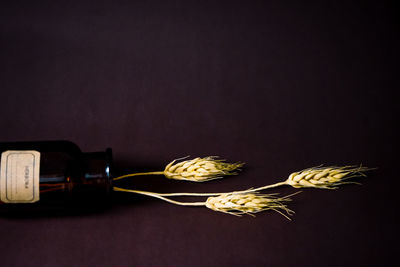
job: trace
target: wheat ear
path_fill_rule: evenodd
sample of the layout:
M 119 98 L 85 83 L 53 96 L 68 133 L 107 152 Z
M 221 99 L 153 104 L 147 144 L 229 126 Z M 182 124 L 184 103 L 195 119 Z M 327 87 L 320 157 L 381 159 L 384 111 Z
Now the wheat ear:
M 205 203 L 206 207 L 213 210 L 234 215 L 240 216 L 244 214 L 252 215 L 259 212 L 268 210 L 272 210 L 277 212 L 285 217 L 290 220 L 289 216 L 295 213 L 287 207 L 285 203 L 290 201 L 290 196 L 294 195 L 294 194 L 282 197 L 277 197 L 273 194 L 247 193 L 241 193 L 233 192 L 223 194 L 213 197 L 209 197 Z
M 346 184 L 360 184 L 353 181 L 349 181 L 349 179 L 360 177 L 366 177 L 365 172 L 373 169 L 369 168 L 360 166 L 344 166 L 342 167 L 332 166 L 330 167 L 316 167 L 307 169 L 297 172 L 291 174 L 286 181 L 286 184 L 296 188 L 307 188 L 305 187 L 328 189 L 334 189 L 338 188 L 338 186 Z
M 167 165 L 163 171 L 151 172 L 137 173 L 129 174 L 117 177 L 113 179 L 114 181 L 129 177 L 135 176 L 146 175 L 163 175 L 170 179 L 183 180 L 187 181 L 200 182 L 208 181 L 221 178 L 228 175 L 237 175 L 244 163 L 239 162 L 235 163 L 229 163 L 222 159 L 218 159 L 218 157 L 214 156 L 210 156 L 202 158 L 198 157 L 193 159 L 184 161 L 174 160 Z
M 200 157 L 190 160 L 182 161 L 175 164 L 175 160 L 168 164 L 164 170 L 164 174 L 167 178 L 180 180 L 184 180 L 198 182 L 202 182 L 221 178 L 228 175 L 237 175 L 239 170 L 245 164 L 240 162 L 234 163 L 227 163 L 226 161 L 215 156 L 210 156 L 208 157 L 200 158 Z

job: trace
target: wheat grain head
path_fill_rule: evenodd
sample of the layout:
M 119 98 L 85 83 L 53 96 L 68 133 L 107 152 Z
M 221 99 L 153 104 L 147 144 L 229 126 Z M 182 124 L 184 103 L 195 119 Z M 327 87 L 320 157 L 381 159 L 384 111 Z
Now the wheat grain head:
M 215 197 L 209 197 L 206 202 L 206 206 L 212 210 L 230 214 L 240 216 L 244 214 L 252 215 L 259 212 L 267 210 L 272 210 L 277 212 L 284 216 L 290 220 L 289 216 L 293 214 L 294 212 L 288 208 L 285 203 L 289 201 L 291 195 L 279 198 L 272 194 L 246 193 L 241 193 L 234 192 L 230 193 L 226 193 Z
M 214 156 L 207 157 L 201 158 L 200 157 L 190 160 L 183 161 L 176 163 L 176 159 L 170 163 L 165 167 L 164 174 L 167 178 L 180 180 L 184 180 L 198 182 L 202 182 L 221 178 L 227 175 L 236 175 L 237 173 L 244 164 L 240 162 L 234 163 L 228 163 L 224 160 Z
M 340 185 L 353 183 L 357 184 L 356 182 L 348 181 L 349 179 L 357 177 L 365 177 L 364 171 L 365 172 L 372 169 L 360 166 L 348 166 L 340 167 L 333 166 L 329 167 L 316 167 L 307 169 L 297 172 L 292 173 L 286 181 L 287 184 L 297 188 L 312 187 L 316 188 L 331 189 L 335 189 Z

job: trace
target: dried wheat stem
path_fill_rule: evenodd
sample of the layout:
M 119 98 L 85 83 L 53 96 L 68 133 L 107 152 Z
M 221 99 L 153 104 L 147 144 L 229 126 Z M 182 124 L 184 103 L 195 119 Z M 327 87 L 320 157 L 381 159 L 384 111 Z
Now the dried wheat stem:
M 143 191 L 137 190 L 133 190 L 116 187 L 114 187 L 113 190 L 116 191 L 127 192 L 139 194 L 148 196 L 160 199 L 173 204 L 185 206 L 205 206 L 205 202 L 181 202 L 169 199 L 164 197 L 160 194 L 152 192 Z
M 223 194 L 225 194 L 228 192 L 217 192 L 215 193 L 158 193 L 159 195 L 168 197 L 179 196 L 215 196 Z M 238 191 L 234 191 L 234 193 L 247 193 L 263 191 L 264 190 L 273 188 L 278 187 L 283 185 L 287 185 L 286 181 L 282 182 L 280 182 L 273 184 L 261 187 Z
M 134 173 L 120 176 L 113 179 L 114 181 L 122 179 L 129 177 L 137 176 L 150 175 L 164 175 L 164 172 L 163 171 L 159 171 L 157 172 L 148 172 Z

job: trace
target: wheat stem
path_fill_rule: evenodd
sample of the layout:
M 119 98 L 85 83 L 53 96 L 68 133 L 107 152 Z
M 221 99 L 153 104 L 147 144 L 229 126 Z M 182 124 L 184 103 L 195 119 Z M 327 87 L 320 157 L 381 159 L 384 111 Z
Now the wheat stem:
M 148 196 L 160 199 L 173 204 L 184 206 L 205 206 L 206 203 L 204 202 L 181 202 L 169 199 L 164 197 L 160 194 L 152 192 L 136 190 L 124 189 L 125 188 L 113 187 L 114 191 L 118 191 L 134 193 Z
M 150 175 L 164 175 L 164 172 L 162 171 L 158 171 L 154 172 L 147 172 L 135 173 L 123 175 L 112 179 L 114 180 L 114 181 L 122 179 L 129 177 L 137 176 Z
M 140 192 L 142 192 L 151 193 L 161 197 L 170 197 L 189 196 L 216 196 L 218 195 L 230 193 L 231 192 L 226 192 L 206 193 L 157 193 L 144 191 L 132 190 L 128 190 L 116 187 L 113 187 L 119 189 L 115 191 L 127 191 L 135 193 Z M 286 181 L 282 182 L 280 182 L 273 184 L 261 187 L 238 191 L 234 191 L 235 193 L 246 194 L 244 193 L 259 192 L 268 189 L 278 187 L 283 185 L 287 185 Z
M 264 186 L 252 189 L 245 190 L 241 191 L 238 192 L 243 193 L 257 192 L 268 189 L 275 188 L 280 186 L 287 185 L 287 182 L 285 181 L 281 182 L 280 182 L 273 184 Z
M 226 192 L 217 192 L 215 193 L 158 193 L 158 195 L 167 197 L 178 196 L 214 196 L 228 193 Z M 273 184 L 261 187 L 248 189 L 247 190 L 235 191 L 235 193 L 246 193 L 257 192 L 268 189 L 278 187 L 283 185 L 287 185 L 286 181 L 282 182 L 280 182 Z

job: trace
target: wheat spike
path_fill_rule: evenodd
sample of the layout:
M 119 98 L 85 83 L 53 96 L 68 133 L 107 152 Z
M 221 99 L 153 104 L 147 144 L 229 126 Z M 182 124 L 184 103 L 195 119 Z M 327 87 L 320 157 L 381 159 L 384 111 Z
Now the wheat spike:
M 357 184 L 357 183 L 348 181 L 348 179 L 356 177 L 365 176 L 364 172 L 372 169 L 360 166 L 349 166 L 339 167 L 333 166 L 331 167 L 317 167 L 306 169 L 302 171 L 292 173 L 286 181 L 286 184 L 290 185 L 296 188 L 312 187 L 316 188 L 329 189 L 336 189 L 340 185 L 353 183 Z
M 213 197 L 209 197 L 206 201 L 205 205 L 212 210 L 230 214 L 240 216 L 244 214 L 252 215 L 259 212 L 267 210 L 273 210 L 279 213 L 289 219 L 288 215 L 292 215 L 294 212 L 288 208 L 284 203 L 290 201 L 289 195 L 281 198 L 276 197 L 272 194 L 248 193 L 242 193 L 234 192 L 223 194 Z
M 227 175 L 236 175 L 237 173 L 244 164 L 239 162 L 235 163 L 228 163 L 222 159 L 218 159 L 218 157 L 211 156 L 202 158 L 198 157 L 194 159 L 183 161 L 176 163 L 175 164 L 176 160 L 173 161 L 166 166 L 164 172 L 163 172 L 166 177 L 171 179 L 184 180 L 198 182 L 202 182 L 221 178 Z

